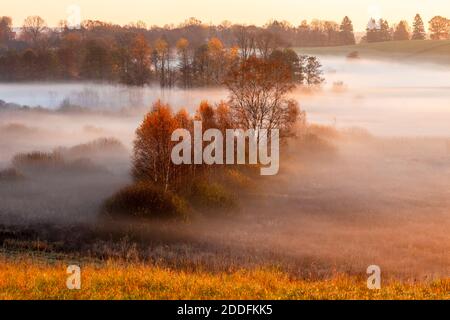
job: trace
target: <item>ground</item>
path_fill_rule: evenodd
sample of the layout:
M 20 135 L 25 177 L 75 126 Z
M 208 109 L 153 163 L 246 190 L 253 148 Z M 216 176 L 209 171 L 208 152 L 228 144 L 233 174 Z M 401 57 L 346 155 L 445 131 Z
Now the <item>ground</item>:
M 307 280 L 295 279 L 276 269 L 257 269 L 215 274 L 206 272 L 187 272 L 141 264 L 133 264 L 109 261 L 104 263 L 85 262 L 82 266 L 82 290 L 68 290 L 66 286 L 67 275 L 66 269 L 70 261 L 48 259 L 41 255 L 39 259 L 25 255 L 12 257 L 0 253 L 0 299 L 110 299 L 161 299 L 165 300 L 206 299 L 288 299 L 314 300 L 319 299 L 450 299 L 450 280 L 440 280 L 417 284 L 394 282 L 384 283 L 381 290 L 368 290 L 366 284 L 366 279 L 336 274 L 333 278 L 325 280 Z

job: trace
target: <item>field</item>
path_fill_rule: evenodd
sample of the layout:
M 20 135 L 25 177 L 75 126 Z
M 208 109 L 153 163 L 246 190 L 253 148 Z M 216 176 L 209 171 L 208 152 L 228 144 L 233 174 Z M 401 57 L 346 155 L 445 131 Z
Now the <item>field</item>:
M 450 40 L 435 41 L 429 40 L 425 41 L 394 41 L 374 43 L 367 43 L 350 46 L 328 47 L 306 48 L 297 48 L 296 51 L 303 54 L 309 54 L 341 56 L 346 56 L 350 53 L 355 51 L 359 53 L 360 58 L 371 59 L 382 59 L 399 61 L 407 63 L 419 61 L 425 63 L 435 63 L 450 66 Z
M 28 200 L 36 205 L 22 209 L 21 214 L 29 215 L 29 222 L 13 219 L 0 227 L 0 239 L 3 249 L 0 253 L 0 299 L 404 299 L 448 299 L 450 257 L 447 253 L 449 248 L 448 189 L 450 171 L 444 168 L 450 156 L 447 139 L 377 139 L 362 132 L 340 133 L 331 128 L 319 127 L 310 130 L 318 136 L 314 140 L 291 145 L 292 153 L 285 161 L 285 168 L 278 178 L 268 181 L 245 196 L 240 212 L 224 216 L 212 212 L 184 223 L 161 223 L 110 225 L 90 222 L 75 223 L 66 215 L 70 213 L 80 218 L 80 212 L 96 212 L 88 206 L 79 209 L 79 200 L 73 194 L 92 202 L 92 174 L 65 175 L 65 192 L 58 194 L 62 182 L 42 175 L 35 177 L 37 186 L 26 180 L 4 185 L 2 192 L 11 201 L 1 203 L 7 209 L 21 194 L 29 194 Z M 82 267 L 82 290 L 75 292 L 66 289 L 66 268 L 71 263 Z M 382 267 L 382 291 L 368 291 L 366 268 L 374 263 Z M 64 210 L 41 203 L 41 198 L 53 197 L 55 203 L 67 205 Z M 98 182 L 115 183 L 108 172 L 98 172 Z M 50 221 L 30 219 L 36 212 L 46 212 Z M 101 194 L 109 189 L 99 183 L 96 192 Z M 90 196 L 75 191 L 86 188 Z
M 308 123 L 298 127 L 298 136 L 283 145 L 281 171 L 275 178 L 247 177 L 236 172 L 231 176 L 240 184 L 238 208 L 225 213 L 216 209 L 204 209 L 191 215 L 184 221 L 135 220 L 109 221 L 103 213 L 105 200 L 131 183 L 130 169 L 135 131 L 147 109 L 100 109 L 104 106 L 133 106 L 132 99 L 113 102 L 120 96 L 143 95 L 147 106 L 163 95 L 177 110 L 187 104 L 192 113 L 203 96 L 216 102 L 227 98 L 225 90 L 215 88 L 167 91 L 151 88 L 132 89 L 94 84 L 19 84 L 0 86 L 0 92 L 13 92 L 9 99 L 16 102 L 30 90 L 40 91 L 42 105 L 47 107 L 51 90 L 60 90 L 61 97 L 74 90 L 76 97 L 88 92 L 99 94 L 86 111 L 77 110 L 62 112 L 57 109 L 4 108 L 0 120 L 0 299 L 449 299 L 450 285 L 450 150 L 448 73 L 442 64 L 450 65 L 450 41 L 412 41 L 360 45 L 348 47 L 298 49 L 302 52 L 320 55 L 328 84 L 317 91 L 296 90 L 293 95 L 307 113 Z M 73 264 L 82 268 L 82 290 L 73 292 L 66 288 L 66 267 Z M 382 288 L 374 291 L 367 288 L 367 267 L 371 265 L 380 265 Z M 41 166 L 27 164 L 25 152 L 45 152 Z M 358 51 L 361 60 L 344 59 L 351 51 Z M 389 63 L 389 59 L 415 62 L 408 65 Z M 415 61 L 441 63 L 433 67 Z
M 133 299 L 161 299 L 165 300 L 206 299 L 288 299 L 314 300 L 319 299 L 449 299 L 450 280 L 441 280 L 418 284 L 409 284 L 392 281 L 384 285 L 382 290 L 367 290 L 365 278 L 352 277 L 337 274 L 332 279 L 317 281 L 295 279 L 276 269 L 264 269 L 240 270 L 235 272 L 215 274 L 204 272 L 184 272 L 149 265 L 124 263 L 110 261 L 100 264 L 88 263 L 82 264 L 82 289 L 73 291 L 66 289 L 66 269 L 69 262 L 58 261 L 51 262 L 26 256 L 6 257 L 3 253 L 0 257 L 0 299 L 93 299 L 98 300 Z

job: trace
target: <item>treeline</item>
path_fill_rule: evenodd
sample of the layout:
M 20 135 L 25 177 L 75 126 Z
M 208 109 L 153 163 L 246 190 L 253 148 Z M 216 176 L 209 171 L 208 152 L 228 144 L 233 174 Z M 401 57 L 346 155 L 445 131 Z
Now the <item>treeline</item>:
M 36 16 L 26 19 L 21 29 L 17 34 L 13 31 L 11 19 L 6 17 L 0 18 L 0 81 L 59 80 L 92 80 L 111 81 L 134 85 L 142 85 L 153 82 L 159 82 L 161 86 L 171 86 L 178 85 L 186 87 L 222 84 L 224 77 L 234 65 L 252 56 L 257 56 L 266 59 L 282 61 L 288 65 L 299 84 L 312 85 L 322 82 L 320 64 L 315 57 L 299 56 L 288 47 L 301 43 L 313 45 L 324 45 L 354 43 L 353 28 L 349 19 L 345 19 L 341 27 L 330 22 L 313 21 L 310 26 L 304 22 L 299 30 L 285 23 L 275 21 L 263 27 L 233 25 L 226 23 L 219 26 L 208 26 L 195 19 L 190 19 L 178 27 L 153 27 L 149 29 L 142 23 L 122 26 L 96 21 L 86 21 L 78 28 L 71 28 L 65 22 L 57 29 L 48 28 L 44 20 Z
M 390 26 L 388 21 L 383 19 L 378 20 L 372 19 L 369 22 L 366 30 L 368 34 L 361 40 L 368 42 L 398 41 L 411 40 L 425 40 L 427 37 L 425 26 L 423 20 L 418 13 L 414 18 L 411 28 L 407 21 L 403 20 L 396 25 Z M 435 40 L 448 40 L 450 32 L 450 20 L 441 16 L 436 16 L 429 21 L 429 27 L 430 39 Z

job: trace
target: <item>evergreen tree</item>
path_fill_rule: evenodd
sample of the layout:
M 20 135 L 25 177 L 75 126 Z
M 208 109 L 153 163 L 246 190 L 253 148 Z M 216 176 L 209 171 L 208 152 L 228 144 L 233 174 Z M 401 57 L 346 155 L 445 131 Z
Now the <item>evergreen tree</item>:
M 426 34 L 424 24 L 422 19 L 420 15 L 418 14 L 416 14 L 413 24 L 413 31 L 412 40 L 425 40 L 426 36 Z
M 322 77 L 323 72 L 322 71 L 322 66 L 318 59 L 314 56 L 311 56 L 307 58 L 307 62 L 305 72 L 306 70 L 306 83 L 311 86 L 320 84 L 325 80 Z
M 388 41 L 392 40 L 392 37 L 391 30 L 387 21 L 388 20 L 380 19 L 379 24 L 379 41 Z
M 408 25 L 406 21 L 402 21 L 396 26 L 395 31 L 393 37 L 393 39 L 397 41 L 410 40 L 409 26 Z
M 379 27 L 376 21 L 373 18 L 369 20 L 366 31 L 367 33 L 366 38 L 367 42 L 371 43 L 374 42 L 378 42 L 380 41 L 379 36 Z
M 356 43 L 354 34 L 354 30 L 352 22 L 347 16 L 345 16 L 340 26 L 340 30 L 341 40 L 343 45 L 353 45 Z

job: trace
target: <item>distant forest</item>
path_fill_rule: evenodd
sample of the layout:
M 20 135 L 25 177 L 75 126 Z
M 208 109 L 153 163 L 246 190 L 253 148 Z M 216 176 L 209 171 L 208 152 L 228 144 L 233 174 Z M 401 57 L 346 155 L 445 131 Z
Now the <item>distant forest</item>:
M 66 21 L 62 21 L 58 28 L 48 28 L 46 22 L 38 16 L 27 17 L 19 31 L 12 28 L 12 19 L 8 17 L 0 17 L 0 81 L 73 80 L 92 80 L 120 82 L 131 85 L 143 85 L 153 82 L 158 82 L 163 86 L 178 86 L 186 87 L 222 84 L 225 76 L 234 65 L 241 61 L 253 56 L 260 58 L 282 61 L 289 65 L 293 76 L 299 84 L 313 85 L 321 82 L 320 62 L 314 57 L 300 56 L 290 48 L 297 47 L 330 46 L 352 45 L 356 43 L 352 21 L 346 16 L 340 24 L 332 21 L 313 20 L 309 23 L 305 20 L 298 26 L 294 26 L 287 22 L 271 21 L 262 27 L 238 25 L 225 22 L 219 25 L 207 25 L 192 17 L 178 26 L 148 27 L 142 22 L 122 26 L 105 22 L 88 20 L 76 27 L 69 27 Z M 370 20 L 363 41 L 372 42 L 399 40 L 423 40 L 427 38 L 425 27 L 420 15 L 416 15 L 411 28 L 406 20 L 392 26 L 385 20 Z M 436 16 L 429 23 L 430 39 L 449 39 L 449 20 L 443 17 Z

